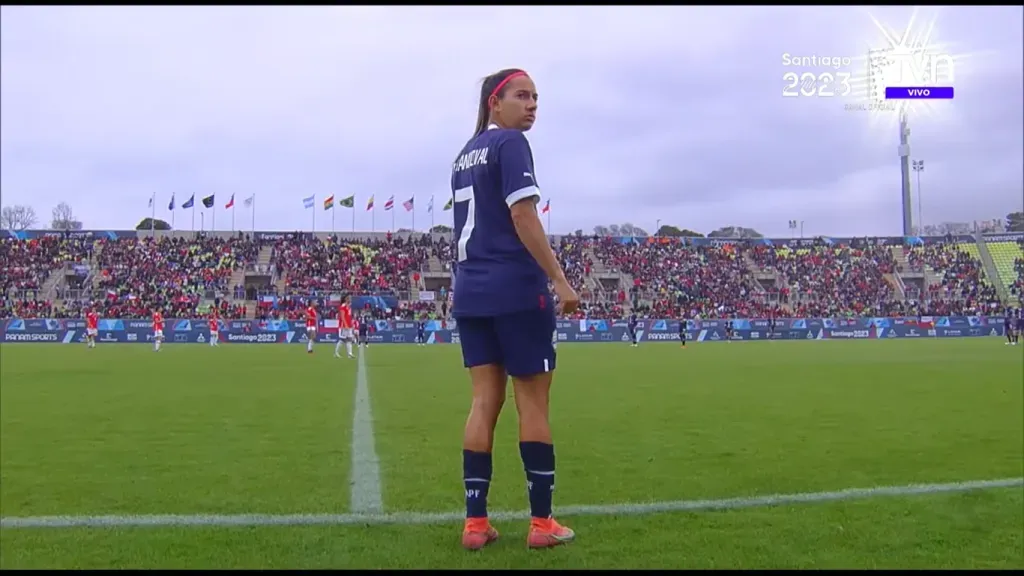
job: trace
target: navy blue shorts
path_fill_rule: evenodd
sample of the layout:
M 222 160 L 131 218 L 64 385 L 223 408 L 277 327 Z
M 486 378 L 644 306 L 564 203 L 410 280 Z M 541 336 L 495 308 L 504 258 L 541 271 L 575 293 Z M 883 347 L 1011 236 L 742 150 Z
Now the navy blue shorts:
M 511 377 L 525 377 L 555 370 L 556 354 L 553 341 L 556 324 L 554 310 L 550 307 L 543 309 L 536 309 L 489 317 L 456 317 L 465 366 L 469 368 L 489 364 L 501 364 Z

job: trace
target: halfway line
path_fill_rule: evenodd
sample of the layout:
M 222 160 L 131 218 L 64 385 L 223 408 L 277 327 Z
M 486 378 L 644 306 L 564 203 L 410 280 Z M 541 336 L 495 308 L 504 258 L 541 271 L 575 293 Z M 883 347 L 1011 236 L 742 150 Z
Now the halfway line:
M 423 513 L 303 514 L 281 515 L 248 514 L 238 515 L 167 515 L 45 516 L 0 518 L 0 528 L 124 527 L 143 526 L 159 527 L 240 526 L 363 525 L 398 524 L 404 525 L 457 523 L 464 519 L 464 511 L 444 513 Z M 631 516 L 666 512 L 735 509 L 805 503 L 815 503 L 885 497 L 962 492 L 1024 486 L 1024 477 L 1002 479 L 934 484 L 920 484 L 849 489 L 829 492 L 815 492 L 713 500 L 697 500 L 605 505 L 585 505 L 558 507 L 556 512 L 563 516 L 586 515 L 614 515 Z M 529 519 L 529 511 L 491 513 L 491 518 L 496 520 Z
M 355 514 L 377 516 L 383 515 L 382 491 L 379 459 L 375 450 L 372 412 L 367 379 L 367 373 L 364 356 L 364 348 L 360 347 L 358 351 L 357 370 L 357 378 L 353 416 L 351 458 L 351 495 L 350 506 Z

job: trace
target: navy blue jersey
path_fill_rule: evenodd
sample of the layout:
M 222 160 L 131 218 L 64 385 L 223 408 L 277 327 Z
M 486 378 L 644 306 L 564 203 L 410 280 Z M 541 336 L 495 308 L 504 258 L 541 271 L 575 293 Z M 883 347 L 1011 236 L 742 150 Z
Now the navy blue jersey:
M 425 330 L 425 322 L 422 321 L 418 321 L 416 326 L 419 334 L 423 334 Z
M 493 125 L 467 143 L 453 164 L 452 185 L 454 199 L 455 245 L 453 316 L 494 316 L 543 307 L 550 301 L 547 276 L 519 239 L 511 218 L 510 207 L 521 200 L 530 199 L 535 203 L 541 199 L 535 176 L 531 149 L 523 133 L 517 130 L 499 128 Z
M 366 318 L 362 318 L 359 323 L 359 332 L 365 335 L 369 330 L 369 324 L 370 320 Z
M 628 326 L 631 331 L 635 331 L 636 328 L 638 323 L 637 318 L 635 314 L 629 316 L 628 321 Z

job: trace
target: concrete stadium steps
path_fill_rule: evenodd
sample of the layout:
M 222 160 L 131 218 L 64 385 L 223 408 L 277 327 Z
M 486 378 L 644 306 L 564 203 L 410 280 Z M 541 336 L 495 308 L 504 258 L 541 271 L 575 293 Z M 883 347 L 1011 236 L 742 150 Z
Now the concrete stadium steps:
M 897 263 L 897 269 L 902 270 L 907 270 L 909 267 L 908 258 L 903 246 L 893 246 L 889 249 Z
M 273 250 L 272 246 L 265 245 L 260 248 L 259 253 L 257 257 L 257 264 L 262 267 L 267 268 L 269 267 L 271 261 L 272 251 Z
M 410 285 L 410 292 L 409 297 L 412 302 L 419 302 L 420 287 L 419 282 L 416 282 L 415 277 L 418 271 L 411 271 L 408 273 L 408 277 Z M 420 271 L 421 281 L 422 283 L 422 277 L 423 273 Z
M 748 253 L 744 252 L 743 256 L 745 264 L 755 279 L 755 288 L 760 293 L 768 293 L 761 282 L 766 281 L 771 282 L 772 286 L 778 289 L 779 283 L 779 276 L 775 271 L 762 269 Z
M 231 294 L 232 301 L 235 287 L 240 285 L 244 286 L 246 278 L 246 266 L 239 266 L 233 270 L 229 282 L 228 292 Z
M 56 294 L 56 288 L 64 282 L 66 271 L 66 265 L 63 264 L 49 273 L 47 278 L 41 287 L 41 291 L 44 299 L 53 299 Z
M 90 281 L 83 286 L 89 290 L 94 290 L 97 288 L 96 284 L 97 280 L 100 276 L 101 269 L 100 264 L 100 257 L 103 251 L 103 243 L 99 242 L 95 242 L 93 246 L 93 255 L 90 261 Z
M 885 281 L 889 283 L 899 301 L 906 301 L 906 296 L 903 285 L 896 274 L 887 273 L 883 275 Z

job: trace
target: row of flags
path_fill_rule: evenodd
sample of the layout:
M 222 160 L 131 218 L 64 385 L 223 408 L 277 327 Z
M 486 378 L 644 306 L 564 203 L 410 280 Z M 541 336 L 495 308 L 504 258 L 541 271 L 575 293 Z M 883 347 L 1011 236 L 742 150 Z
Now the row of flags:
M 203 206 L 207 208 L 212 208 L 215 201 L 215 193 L 201 199 Z M 189 209 L 194 207 L 195 203 L 195 196 L 193 193 L 187 201 L 180 205 L 180 209 Z M 224 208 L 229 209 L 235 207 L 235 196 L 233 193 Z M 254 195 L 244 199 L 243 203 L 245 207 L 251 207 L 254 201 Z M 175 194 L 172 195 L 167 209 L 171 211 L 175 210 Z M 154 199 L 150 198 L 148 207 L 152 208 L 154 204 Z
M 335 196 L 332 194 L 323 200 L 323 210 L 331 210 L 335 205 L 346 208 L 355 208 L 355 194 L 335 201 Z M 200 199 L 205 208 L 212 208 L 215 202 L 215 193 Z M 407 212 L 413 210 L 415 205 L 415 197 L 411 197 L 401 204 Z M 195 196 L 193 193 L 187 201 L 180 205 L 180 209 L 189 209 L 194 207 Z M 313 207 L 315 203 L 315 194 L 303 199 L 304 208 L 308 209 Z M 394 207 L 394 194 L 384 203 L 384 211 L 391 211 Z M 223 208 L 228 209 L 235 207 L 235 196 L 233 193 Z M 374 210 L 374 194 L 368 199 L 366 211 Z M 254 201 L 254 195 L 242 200 L 245 207 L 251 207 Z M 447 211 L 452 209 L 454 198 L 449 198 L 442 210 Z M 173 193 L 167 209 L 171 211 L 175 210 L 175 197 Z M 428 203 L 427 212 L 433 212 L 434 199 L 432 195 Z M 550 211 L 550 200 L 548 200 L 540 212 L 545 213 Z M 153 207 L 154 199 L 150 197 L 149 208 Z
M 335 205 L 346 208 L 354 208 L 355 204 L 355 194 L 335 201 L 335 196 L 332 194 L 323 200 L 323 210 L 332 210 Z M 313 208 L 316 201 L 315 194 L 302 199 L 305 209 Z M 415 204 L 415 198 L 414 196 L 401 203 L 407 212 L 413 211 Z M 394 194 L 385 203 L 383 207 L 385 211 L 389 211 L 394 208 L 395 200 Z M 366 211 L 373 210 L 375 203 L 375 198 L 372 194 L 367 201 Z M 441 210 L 447 211 L 452 209 L 454 198 L 449 198 Z M 434 209 L 434 197 L 431 196 L 427 206 L 427 212 L 432 213 Z M 549 212 L 550 208 L 550 200 L 548 200 L 540 212 L 545 213 Z
M 355 204 L 355 195 L 351 195 L 347 197 L 335 201 L 335 196 L 332 194 L 323 200 L 323 210 L 331 210 L 335 205 L 345 208 L 354 208 Z M 407 212 L 413 211 L 415 204 L 415 196 L 408 199 L 401 203 Z M 315 194 L 302 199 L 305 209 L 312 208 L 315 204 Z M 384 210 L 389 211 L 393 209 L 395 204 L 395 198 L 393 194 L 384 204 Z M 366 210 L 371 212 L 375 205 L 375 196 L 371 195 L 368 200 Z M 450 199 L 442 208 L 443 211 L 451 210 L 453 206 L 453 199 Z M 427 212 L 433 212 L 433 208 L 434 200 L 432 195 L 428 203 Z

